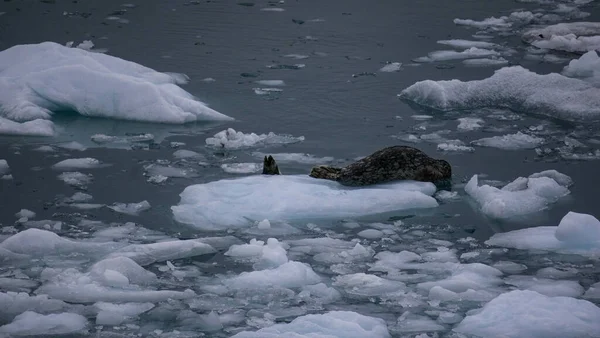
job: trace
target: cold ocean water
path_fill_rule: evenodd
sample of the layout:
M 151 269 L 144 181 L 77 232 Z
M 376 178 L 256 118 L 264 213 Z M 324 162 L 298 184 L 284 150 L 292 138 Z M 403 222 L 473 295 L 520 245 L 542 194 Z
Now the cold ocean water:
M 133 4 L 114 1 L 11 1 L 0 2 L 0 249 L 0 336 L 106 337 L 312 337 L 600 337 L 600 227 L 597 196 L 600 153 L 600 58 L 600 6 L 594 0 L 450 1 L 146 1 Z M 412 145 L 453 165 L 451 191 L 436 191 L 432 185 L 406 182 L 354 190 L 304 177 L 317 164 L 344 165 L 389 145 Z M 268 178 L 259 175 L 265 154 L 273 154 L 285 176 Z M 194 117 L 180 113 L 187 103 L 173 82 L 209 106 L 190 104 Z M 160 75 L 104 58 L 105 54 L 173 75 Z M 29 101 L 57 112 L 50 117 L 17 100 L 34 97 Z M 161 119 L 195 121 L 185 124 L 150 123 Z M 148 102 L 168 103 L 155 115 Z M 27 44 L 23 52 L 8 55 L 9 47 Z

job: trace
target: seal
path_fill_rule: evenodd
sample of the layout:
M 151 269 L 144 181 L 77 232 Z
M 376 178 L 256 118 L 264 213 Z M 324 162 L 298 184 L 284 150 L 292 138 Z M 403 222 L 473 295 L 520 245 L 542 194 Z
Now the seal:
M 265 175 L 281 175 L 281 173 L 274 159 L 270 154 L 267 158 L 267 156 L 264 157 L 262 174 Z
M 432 158 L 419 149 L 407 146 L 392 146 L 380 150 L 343 168 L 321 165 L 313 167 L 309 175 L 314 178 L 332 180 L 347 186 L 366 186 L 400 180 L 411 180 L 434 183 L 442 186 L 447 184 L 451 179 L 452 171 L 450 164 L 446 161 Z M 280 174 L 274 159 L 270 155 L 264 159 L 263 174 Z

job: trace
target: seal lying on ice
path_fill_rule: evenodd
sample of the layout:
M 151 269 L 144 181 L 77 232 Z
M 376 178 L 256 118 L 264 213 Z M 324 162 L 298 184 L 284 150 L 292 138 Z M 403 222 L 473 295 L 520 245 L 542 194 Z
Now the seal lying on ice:
M 447 161 L 435 159 L 430 157 L 420 150 L 409 146 L 392 146 L 380 150 L 360 160 L 342 168 L 323 165 L 312 168 L 310 176 L 315 178 L 333 180 L 348 186 L 363 186 L 389 182 L 399 180 L 411 180 L 438 183 L 443 183 L 450 180 L 452 174 L 450 165 Z M 270 156 L 264 159 L 263 174 L 280 174 L 274 159 Z

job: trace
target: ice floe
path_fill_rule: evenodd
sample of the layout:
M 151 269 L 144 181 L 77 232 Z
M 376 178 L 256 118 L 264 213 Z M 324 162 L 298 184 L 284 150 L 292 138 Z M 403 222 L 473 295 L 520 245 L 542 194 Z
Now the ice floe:
M 0 159 L 0 176 L 3 176 L 9 173 L 10 172 L 10 168 L 7 161 L 3 159 Z
M 475 41 L 459 39 L 454 39 L 450 40 L 440 40 L 436 43 L 440 44 L 448 45 L 455 48 L 466 49 L 473 47 L 486 49 L 490 49 L 499 47 L 497 44 L 489 42 L 481 41 Z
M 262 165 L 258 163 L 228 163 L 220 165 L 224 172 L 234 174 L 245 174 L 256 173 L 262 170 Z
M 520 132 L 516 132 L 518 133 L 499 136 L 488 137 L 476 140 L 470 142 L 474 145 L 486 147 L 490 147 L 508 150 L 533 149 L 543 144 L 544 140 L 543 138 L 538 137 L 527 134 Z
M 420 57 L 413 60 L 413 61 L 418 62 L 426 62 L 445 61 L 462 59 L 475 58 L 487 57 L 492 56 L 498 56 L 499 52 L 492 50 L 474 47 L 472 47 L 465 50 L 458 52 L 459 51 L 447 50 L 435 51 L 430 53 L 425 57 Z
M 534 28 L 522 34 L 522 40 L 540 48 L 562 50 L 564 51 L 584 53 L 588 51 L 597 50 L 600 46 L 600 23 L 594 22 L 567 22 L 548 26 L 541 28 Z
M 254 332 L 248 331 L 240 332 L 231 338 L 266 338 L 289 337 L 299 338 L 320 337 L 342 338 L 359 337 L 387 338 L 391 336 L 383 319 L 361 315 L 355 312 L 347 311 L 331 311 L 326 313 L 301 316 L 286 324 L 278 324 L 267 327 Z
M 381 68 L 380 69 L 379 71 L 382 72 L 396 72 L 400 70 L 402 65 L 402 63 L 398 62 L 393 62 L 387 64 Z
M 86 318 L 80 314 L 70 313 L 51 314 L 45 315 L 30 311 L 26 311 L 16 317 L 12 323 L 0 327 L 0 333 L 12 336 L 53 335 L 59 335 L 74 334 L 78 333 L 83 334 L 87 333 L 87 329 L 88 322 Z
M 598 255 L 600 252 L 600 221 L 591 215 L 570 212 L 563 217 L 558 226 L 544 226 L 522 229 L 493 235 L 485 244 L 520 249 L 539 250 L 572 253 L 576 253 L 584 255 Z
M 465 192 L 481 205 L 481 211 L 488 216 L 495 218 L 510 218 L 524 215 L 540 211 L 547 208 L 550 204 L 555 202 L 560 198 L 570 193 L 565 180 L 555 181 L 553 172 L 545 172 L 527 177 L 520 177 L 509 183 L 500 189 L 489 185 L 478 186 L 478 175 L 474 175 L 469 181 L 465 187 Z M 564 176 L 557 172 L 561 177 Z
M 534 291 L 524 291 L 516 290 L 501 295 L 489 302 L 477 313 L 469 315 L 453 329 L 457 332 L 484 337 L 529 337 L 533 338 L 554 337 L 574 338 L 587 336 L 594 337 L 600 330 L 600 308 L 588 301 L 567 297 L 553 297 L 545 296 Z
M 464 82 L 459 80 L 441 81 L 424 80 L 416 83 L 401 92 L 400 98 L 410 100 L 422 105 L 442 110 L 450 110 L 470 108 L 508 108 L 516 111 L 536 113 L 568 120 L 591 120 L 600 118 L 600 89 L 585 81 L 568 77 L 555 73 L 540 75 L 519 66 L 500 68 L 488 79 Z
M 232 128 L 229 128 L 216 134 L 212 137 L 206 139 L 206 144 L 213 147 L 229 149 L 238 149 L 277 144 L 286 144 L 304 141 L 304 136 L 294 137 L 290 135 L 280 135 L 270 132 L 267 134 L 254 134 L 256 133 L 244 134 L 243 132 L 237 131 Z
M 18 45 L 0 52 L 0 105 L 2 113 L 2 132 L 44 135 L 52 135 L 52 124 L 41 120 L 49 120 L 53 112 L 63 110 L 73 110 L 83 115 L 141 121 L 169 123 L 182 123 L 200 120 L 231 120 L 231 118 L 211 109 L 177 85 L 183 83 L 181 76 L 157 72 L 147 67 L 112 56 L 91 52 L 78 48 L 71 48 L 52 42 L 45 42 L 38 44 Z
M 109 325 L 113 326 L 118 325 L 128 320 L 130 320 L 147 311 L 155 307 L 153 303 L 131 303 L 117 304 L 102 302 L 96 302 L 94 305 L 99 311 L 96 317 L 96 325 Z
M 258 81 L 254 81 L 258 84 L 266 86 L 284 86 L 285 84 L 286 83 L 282 80 L 256 80 Z
M 148 201 L 144 200 L 144 201 L 136 203 L 116 203 L 107 207 L 117 212 L 135 216 L 139 215 L 142 212 L 149 209 L 151 207 Z
M 90 174 L 84 174 L 80 172 L 64 172 L 59 175 L 58 174 L 58 178 L 64 182 L 69 185 L 80 188 L 85 188 L 85 186 L 91 183 L 93 176 Z
M 435 192 L 435 185 L 428 183 L 407 181 L 360 188 L 349 188 L 332 181 L 316 179 L 304 175 L 268 176 L 257 175 L 236 179 L 229 179 L 189 186 L 180 194 L 181 198 L 180 203 L 172 208 L 175 220 L 204 229 L 218 229 L 247 226 L 250 220 L 261 220 L 266 218 L 276 220 L 289 220 L 351 217 L 414 208 L 430 208 L 438 205 L 432 196 Z
M 106 166 L 98 160 L 94 158 L 71 158 L 73 159 L 68 159 L 61 161 L 57 163 L 52 166 L 53 169 L 61 170 L 84 169 L 91 169 L 98 168 Z

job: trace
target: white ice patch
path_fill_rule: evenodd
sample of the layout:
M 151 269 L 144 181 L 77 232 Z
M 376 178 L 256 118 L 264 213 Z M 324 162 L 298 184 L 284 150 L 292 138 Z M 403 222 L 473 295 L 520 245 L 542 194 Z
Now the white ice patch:
M 583 80 L 570 78 L 554 73 L 543 75 L 536 74 L 519 66 L 506 67 L 496 71 L 494 75 L 488 79 L 464 82 L 459 80 L 441 81 L 424 80 L 416 83 L 401 92 L 400 98 L 411 100 L 419 104 L 442 110 L 468 109 L 489 107 L 494 108 L 508 108 L 516 111 L 533 112 L 567 120 L 594 119 L 600 118 L 600 89 Z
M 406 285 L 402 282 L 382 278 L 373 274 L 355 273 L 335 277 L 334 280 L 333 285 L 343 290 L 347 294 L 354 297 L 380 297 L 389 296 L 393 294 L 404 294 L 406 290 Z
M 594 22 L 568 22 L 548 26 L 543 28 L 538 28 L 527 31 L 522 36 L 522 40 L 539 48 L 560 50 L 574 52 L 582 52 L 582 53 L 600 48 L 600 23 Z
M 212 137 L 206 139 L 206 144 L 213 147 L 229 149 L 235 149 L 248 148 L 267 145 L 280 144 L 289 144 L 304 141 L 304 136 L 296 137 L 288 135 L 280 135 L 270 132 L 267 134 L 260 134 L 260 135 L 253 133 L 247 134 L 237 131 L 232 128 L 229 128 L 216 134 Z
M 582 296 L 584 292 L 584 288 L 577 281 L 569 280 L 559 280 L 535 277 L 534 276 L 518 275 L 508 276 L 504 281 L 505 284 L 511 285 L 521 290 L 529 290 L 537 292 L 544 295 L 552 297 L 561 296 L 578 298 Z
M 275 268 L 248 272 L 244 272 L 237 276 L 224 281 L 224 284 L 230 288 L 237 289 L 254 288 L 258 287 L 263 288 L 271 287 L 296 288 L 319 283 L 321 279 L 308 264 L 295 261 L 289 261 Z
M 149 180 L 151 180 L 157 183 L 161 183 L 168 178 L 191 178 L 196 177 L 200 174 L 194 169 L 192 168 L 182 168 L 170 166 L 161 165 L 157 164 L 151 164 L 144 166 L 145 172 L 146 170 L 147 175 L 151 176 Z
M 49 231 L 34 228 L 30 228 L 9 237 L 0 243 L 0 247 L 15 253 L 21 254 L 45 256 L 46 255 L 66 253 L 76 252 L 97 253 L 105 252 L 118 246 L 116 243 L 96 243 L 77 241 L 71 240 L 61 237 L 54 233 Z
M 57 144 L 56 145 L 56 146 L 63 149 L 72 150 L 83 151 L 87 149 L 85 146 L 78 142 L 74 141 L 70 142 L 63 143 Z
M 581 78 L 592 83 L 596 85 L 600 85 L 600 58 L 596 51 L 590 51 L 583 55 L 578 59 L 571 60 L 568 65 L 564 68 L 562 73 L 567 76 Z
M 258 84 L 266 86 L 284 86 L 285 84 L 286 83 L 282 80 L 257 80 L 259 81 L 254 81 Z
M 2 159 L 0 159 L 0 176 L 2 176 L 7 174 L 10 172 L 10 168 L 6 160 Z
M 269 238 L 266 245 L 263 241 L 257 241 L 256 239 L 252 239 L 249 244 L 235 245 L 231 246 L 229 249 L 224 255 L 251 261 L 255 262 L 254 266 L 254 270 L 269 269 L 275 268 L 288 262 L 287 252 L 285 248 L 281 245 L 277 239 L 273 238 Z
M 3 113 L 0 117 L 16 122 L 31 121 L 35 123 L 33 133 L 48 133 L 51 124 L 40 125 L 37 120 L 50 118 L 53 111 L 72 110 L 84 115 L 141 121 L 169 123 L 182 123 L 200 120 L 232 120 L 228 117 L 211 109 L 178 86 L 182 80 L 170 74 L 160 73 L 135 63 L 104 54 L 90 52 L 77 48 L 70 48 L 49 41 L 38 44 L 18 45 L 0 52 L 0 109 Z
M 44 315 L 31 311 L 27 311 L 15 317 L 12 323 L 0 327 L 0 334 L 7 334 L 11 336 L 53 335 L 63 335 L 79 333 L 83 334 L 87 332 L 86 328 L 88 323 L 87 319 L 83 315 L 72 313 L 65 313 Z
M 22 123 L 13 121 L 4 117 L 0 116 L 0 134 L 11 135 L 38 136 L 53 136 L 55 133 L 54 126 L 52 122 L 48 120 L 38 119 L 31 121 L 22 122 Z
M 524 291 L 516 290 L 501 295 L 486 304 L 480 312 L 468 316 L 453 329 L 457 332 L 484 337 L 508 337 L 513 338 L 524 337 L 537 338 L 556 337 L 567 338 L 592 337 L 597 335 L 600 330 L 600 308 L 588 301 L 567 297 L 548 297 L 533 291 Z
M 510 218 L 524 215 L 540 211 L 546 209 L 548 205 L 555 202 L 560 198 L 570 193 L 569 189 L 565 186 L 553 179 L 551 175 L 525 178 L 521 176 L 500 189 L 488 185 L 478 186 L 478 176 L 474 175 L 469 181 L 465 187 L 465 192 L 480 204 L 482 213 L 494 218 Z
M 444 50 L 431 52 L 425 57 L 420 57 L 413 60 L 413 61 L 418 62 L 428 62 L 445 61 L 462 59 L 477 58 L 494 56 L 498 56 L 499 52 L 492 50 L 473 47 L 464 50 L 459 52 L 452 50 Z
M 319 337 L 336 338 L 366 337 L 373 338 L 387 338 L 391 337 L 386 324 L 383 319 L 361 315 L 355 312 L 345 311 L 333 311 L 322 314 L 314 314 L 302 316 L 295 319 L 291 323 L 273 325 L 254 332 L 246 331 L 240 332 L 231 338 L 278 338 L 282 337 L 305 338 L 315 338 Z
M 228 163 L 223 165 L 222 163 L 221 168 L 224 172 L 234 174 L 245 174 L 256 173 L 262 170 L 262 165 L 258 163 Z
M 30 210 L 26 209 L 22 209 L 14 215 L 20 219 L 22 218 L 31 219 L 35 217 L 36 215 L 36 213 Z M 1 176 L 1 172 L 0 174 Z
M 500 57 L 493 57 L 489 58 L 478 58 L 463 60 L 462 63 L 468 66 L 478 67 L 491 66 L 504 66 L 508 65 L 509 61 L 504 58 Z
M 153 303 L 131 303 L 117 304 L 102 302 L 96 302 L 94 305 L 99 311 L 96 317 L 96 325 L 108 325 L 112 326 L 119 325 L 128 320 L 132 319 L 145 312 L 155 307 Z
M 188 240 L 174 240 L 145 244 L 132 244 L 119 249 L 107 256 L 109 258 L 128 257 L 140 265 L 145 266 L 153 263 L 179 259 L 215 253 L 217 251 L 211 245 L 203 242 L 199 239 L 190 239 Z
M 173 154 L 174 157 L 178 159 L 204 159 L 204 156 L 196 152 L 188 150 L 182 149 L 175 151 Z
M 106 206 L 116 212 L 127 214 L 133 216 L 137 216 L 142 212 L 151 208 L 150 203 L 145 200 L 138 203 L 116 203 L 110 206 Z
M 98 160 L 94 158 L 71 158 L 73 159 L 68 159 L 61 161 L 57 163 L 52 166 L 53 169 L 61 170 L 84 169 L 90 169 L 99 168 L 105 165 Z
M 592 215 L 568 212 L 561 220 L 558 226 L 545 226 L 521 229 L 504 233 L 494 234 L 485 244 L 520 249 L 553 251 L 586 255 L 597 255 L 600 251 L 600 222 Z
M 80 172 L 64 172 L 58 175 L 58 179 L 62 180 L 64 182 L 69 185 L 81 188 L 85 187 L 88 184 L 92 181 L 92 175 L 90 174 L 87 175 Z
M 323 219 L 353 217 L 414 208 L 430 208 L 438 205 L 432 196 L 435 192 L 435 186 L 430 183 L 407 181 L 385 184 L 370 187 L 352 188 L 343 186 L 336 182 L 308 177 L 304 175 L 270 176 L 257 175 L 236 179 L 230 179 L 189 186 L 180 194 L 181 198 L 179 205 L 172 207 L 175 219 L 180 222 L 193 225 L 203 229 L 221 229 L 231 227 L 241 227 L 249 224 L 249 220 L 261 220 L 267 218 L 273 220 Z
M 484 120 L 480 118 L 466 117 L 462 118 L 458 118 L 457 120 L 459 123 L 457 127 L 457 130 L 462 131 L 471 131 L 476 130 L 482 128 L 482 124 L 484 123 Z
M 323 157 L 316 157 L 310 154 L 300 153 L 271 153 L 253 152 L 252 155 L 259 158 L 263 158 L 270 155 L 279 163 L 280 162 L 284 163 L 287 162 L 293 162 L 307 164 L 319 164 L 328 163 L 334 161 L 334 158 L 329 156 Z
M 453 39 L 451 40 L 440 40 L 436 42 L 440 44 L 448 45 L 454 48 L 463 49 L 468 49 L 473 47 L 487 49 L 491 49 L 499 47 L 497 44 L 489 42 L 481 41 L 477 41 L 458 39 Z
M 500 136 L 496 136 L 484 138 L 472 141 L 471 144 L 484 147 L 489 147 L 507 150 L 533 149 L 539 146 L 544 143 L 544 139 L 539 137 L 534 136 L 522 133 L 523 132 L 518 132 L 514 134 L 509 134 Z
M 400 70 L 402 65 L 402 63 L 398 62 L 391 62 L 393 63 L 389 63 L 382 67 L 379 71 L 382 72 L 396 72 Z
M 15 316 L 27 311 L 33 311 L 38 313 L 45 314 L 60 311 L 68 308 L 68 304 L 60 300 L 50 298 L 46 295 L 39 295 L 31 296 L 25 292 L 0 292 L 0 302 L 3 306 L 0 309 L 0 317 L 4 320 L 12 320 Z

